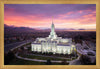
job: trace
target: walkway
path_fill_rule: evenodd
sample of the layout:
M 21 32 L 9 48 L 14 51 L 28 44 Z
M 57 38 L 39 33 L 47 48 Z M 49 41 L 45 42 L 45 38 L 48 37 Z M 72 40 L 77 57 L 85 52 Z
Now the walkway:
M 49 57 L 54 58 L 65 59 L 71 59 L 69 58 L 62 57 L 52 56 L 47 56 L 43 55 L 31 54 L 26 54 L 29 55 L 40 56 Z M 72 56 L 72 58 L 73 58 L 73 57 Z
M 20 59 L 32 61 L 43 62 L 47 62 L 47 60 L 43 60 L 35 59 L 26 58 L 19 56 L 18 55 L 16 52 L 15 56 Z M 63 61 L 57 61 L 51 60 L 51 62 L 61 63 Z M 71 62 L 69 61 L 65 61 L 69 63 Z

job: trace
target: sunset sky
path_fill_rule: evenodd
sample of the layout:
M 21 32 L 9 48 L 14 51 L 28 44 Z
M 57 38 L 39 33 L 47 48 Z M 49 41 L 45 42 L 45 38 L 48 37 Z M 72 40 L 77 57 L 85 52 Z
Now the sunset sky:
M 53 21 L 54 23 L 56 28 L 63 29 L 84 29 L 95 30 L 96 28 L 96 4 L 5 4 L 4 7 L 4 24 L 8 25 L 12 25 L 18 27 L 26 27 L 37 28 L 42 29 L 49 28 L 51 27 L 52 19 L 53 17 Z

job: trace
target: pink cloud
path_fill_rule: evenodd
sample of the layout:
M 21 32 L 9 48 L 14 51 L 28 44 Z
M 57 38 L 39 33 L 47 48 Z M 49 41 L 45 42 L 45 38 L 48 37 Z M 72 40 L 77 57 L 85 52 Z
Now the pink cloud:
M 80 9 L 79 13 L 83 13 L 82 9 L 81 11 Z
M 96 22 L 96 17 L 93 15 L 97 12 L 95 11 L 92 12 L 91 10 L 87 10 L 87 11 L 86 10 L 84 11 L 81 10 L 77 12 L 69 12 L 64 14 L 60 14 L 59 17 L 55 18 L 54 19 L 54 23 L 55 23 L 57 28 L 62 28 L 60 27 L 64 28 L 62 27 L 67 28 L 79 28 L 83 27 L 84 28 L 89 28 L 87 27 L 91 28 L 95 28 Z M 40 14 L 36 15 L 38 16 L 34 15 L 29 15 L 21 16 L 17 15 L 14 11 L 14 9 L 9 9 L 13 11 L 11 12 L 5 12 L 5 15 L 4 20 L 5 24 L 10 25 L 18 26 L 18 27 L 22 26 L 31 27 L 42 27 L 40 26 L 45 27 L 49 27 L 51 24 L 52 20 L 53 19 L 48 17 L 46 18 L 41 17 L 44 15 Z M 83 12 L 87 12 L 85 13 L 89 12 L 91 11 L 93 14 L 84 15 L 77 18 L 67 18 L 72 14 L 77 14 L 81 13 L 82 15 Z M 93 25 L 91 27 L 91 24 L 95 24 Z M 83 25 L 86 27 L 81 26 Z
M 71 12 L 66 13 L 66 15 L 69 15 L 75 13 L 71 11 Z

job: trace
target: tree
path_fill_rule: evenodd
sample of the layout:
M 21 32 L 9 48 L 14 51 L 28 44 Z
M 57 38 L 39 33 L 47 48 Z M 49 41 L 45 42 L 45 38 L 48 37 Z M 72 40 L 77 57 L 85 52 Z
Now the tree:
M 66 62 L 66 59 L 62 60 L 62 63 L 60 64 L 64 65 L 68 65 L 70 63 Z
M 4 63 L 5 65 L 9 64 L 9 62 L 13 60 L 14 58 L 15 60 L 15 56 L 13 52 L 14 51 L 10 51 L 6 54 L 5 52 L 4 57 Z
M 14 51 L 9 51 L 7 55 L 8 57 L 9 55 L 9 60 L 13 60 L 15 57 L 15 56 L 13 52 Z
M 50 59 L 48 59 L 46 63 L 46 65 L 51 65 L 52 64 Z
M 7 65 L 9 63 L 9 59 L 6 52 L 5 54 L 4 52 L 4 65 Z
M 21 50 L 24 50 L 24 48 L 25 47 L 21 46 Z
M 81 63 L 85 65 L 88 65 L 91 61 L 89 57 L 90 56 L 85 55 L 81 55 L 80 58 Z

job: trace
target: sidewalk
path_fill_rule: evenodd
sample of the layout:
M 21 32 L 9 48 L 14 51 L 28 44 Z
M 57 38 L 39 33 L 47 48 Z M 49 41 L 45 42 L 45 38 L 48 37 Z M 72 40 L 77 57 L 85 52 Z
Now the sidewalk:
M 35 59 L 26 58 L 18 56 L 17 52 L 15 55 L 15 56 L 20 59 L 32 61 L 43 62 L 47 62 L 47 60 L 43 60 Z M 61 63 L 63 61 L 57 61 L 51 60 L 51 62 Z M 69 63 L 71 62 L 69 61 L 65 61 Z

